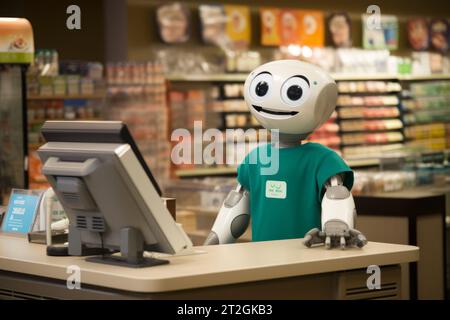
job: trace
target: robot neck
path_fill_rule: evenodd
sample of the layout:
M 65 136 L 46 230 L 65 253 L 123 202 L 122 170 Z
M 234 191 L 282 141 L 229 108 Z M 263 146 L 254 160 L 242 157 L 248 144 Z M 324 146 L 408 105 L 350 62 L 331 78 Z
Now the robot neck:
M 304 134 L 288 134 L 280 133 L 279 136 L 278 141 L 273 141 L 273 145 L 279 148 L 287 148 L 296 146 L 302 143 L 302 140 L 306 139 L 306 138 L 309 134 L 310 133 Z

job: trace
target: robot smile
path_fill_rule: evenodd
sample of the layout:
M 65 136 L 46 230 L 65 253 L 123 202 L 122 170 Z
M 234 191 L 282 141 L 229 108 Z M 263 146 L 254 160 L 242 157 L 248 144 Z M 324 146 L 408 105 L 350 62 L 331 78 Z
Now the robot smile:
M 264 113 L 277 116 L 293 116 L 297 114 L 299 113 L 295 111 L 276 111 L 268 109 L 263 108 L 260 106 L 252 105 L 254 109 L 260 113 Z

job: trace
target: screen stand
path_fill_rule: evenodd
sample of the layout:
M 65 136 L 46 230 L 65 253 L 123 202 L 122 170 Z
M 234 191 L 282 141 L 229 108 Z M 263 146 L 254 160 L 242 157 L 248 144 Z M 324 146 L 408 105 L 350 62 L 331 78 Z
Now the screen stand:
M 170 261 L 160 259 L 144 257 L 144 240 L 140 230 L 131 227 L 121 228 L 120 251 L 121 255 L 106 255 L 90 257 L 86 259 L 86 261 L 127 267 L 136 268 L 142 268 L 166 264 Z

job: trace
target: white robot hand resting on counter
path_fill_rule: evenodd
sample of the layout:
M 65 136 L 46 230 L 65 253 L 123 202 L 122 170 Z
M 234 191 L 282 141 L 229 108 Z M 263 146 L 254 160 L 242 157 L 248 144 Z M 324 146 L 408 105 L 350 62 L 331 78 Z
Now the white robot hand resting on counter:
M 252 150 L 238 168 L 238 187 L 229 194 L 225 200 L 210 233 L 205 241 L 205 245 L 232 243 L 245 232 L 252 216 L 252 241 L 261 241 L 288 239 L 304 237 L 304 244 L 309 247 L 313 245 L 324 243 L 327 248 L 356 246 L 363 247 L 367 242 L 366 238 L 354 228 L 356 213 L 353 197 L 349 191 L 353 184 L 353 172 L 333 150 L 316 143 L 301 143 L 304 139 L 327 120 L 335 109 L 337 94 L 337 88 L 333 79 L 319 67 L 296 60 L 279 60 L 262 65 L 251 72 L 245 82 L 244 89 L 245 100 L 251 112 L 264 128 L 272 130 L 272 143 L 260 146 Z M 260 154 L 268 155 L 276 163 L 275 170 L 264 171 L 270 163 L 261 160 Z M 278 141 L 273 137 L 279 135 Z

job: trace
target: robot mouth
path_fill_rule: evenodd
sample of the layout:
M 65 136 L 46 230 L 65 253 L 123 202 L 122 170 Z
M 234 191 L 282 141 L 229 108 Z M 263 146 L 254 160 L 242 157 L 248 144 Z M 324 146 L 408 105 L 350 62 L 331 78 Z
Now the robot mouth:
M 261 113 L 265 113 L 273 115 L 282 115 L 287 116 L 285 115 L 293 116 L 299 113 L 295 111 L 283 112 L 285 111 L 276 111 L 263 108 L 259 106 L 253 105 L 252 105 L 255 110 Z

